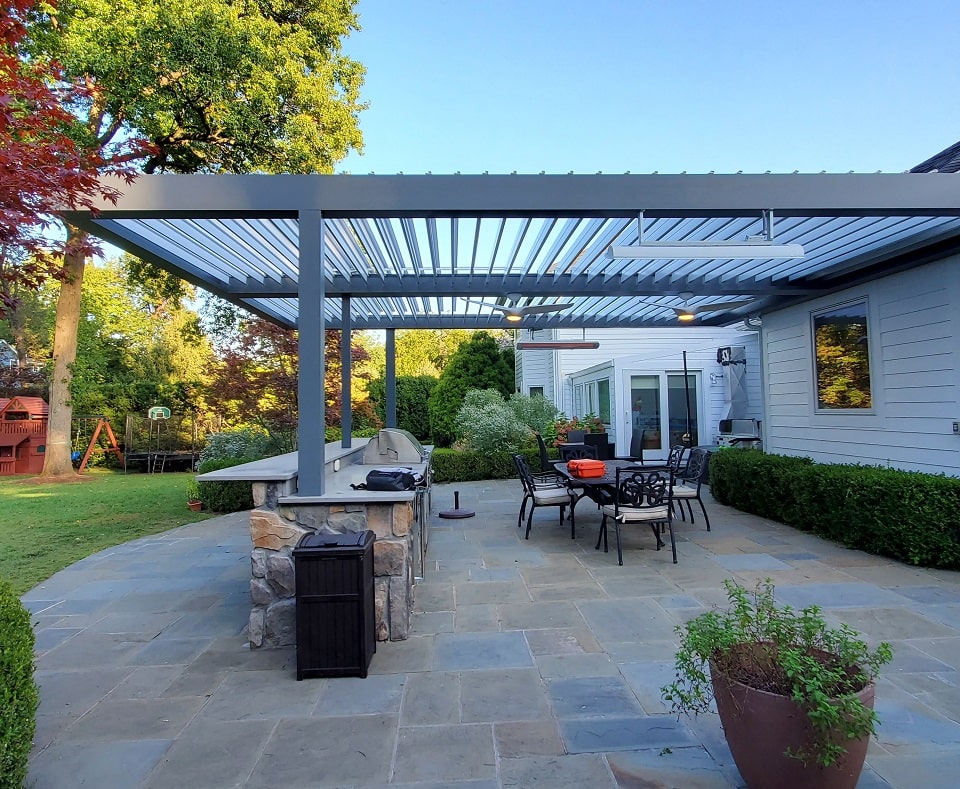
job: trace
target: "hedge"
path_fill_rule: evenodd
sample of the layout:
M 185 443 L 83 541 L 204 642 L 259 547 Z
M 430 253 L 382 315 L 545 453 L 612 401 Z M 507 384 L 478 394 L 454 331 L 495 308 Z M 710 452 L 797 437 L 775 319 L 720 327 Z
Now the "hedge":
M 254 506 L 252 492 L 252 483 L 248 481 L 231 481 L 227 482 L 199 481 L 198 485 L 200 498 L 205 508 L 217 512 L 232 512 L 252 509 Z M 203 461 L 198 468 L 198 473 L 202 474 L 259 460 L 259 457 L 241 457 L 237 458 L 221 458 Z
M 27 777 L 29 755 L 32 747 L 35 728 L 35 715 L 39 701 L 39 694 L 34 679 L 34 666 L 33 662 L 34 636 L 29 613 L 23 606 L 8 582 L 0 580 L 0 789 L 22 789 Z
M 720 503 L 806 531 L 851 547 L 921 566 L 960 570 L 960 479 L 938 475 L 861 465 L 818 464 L 807 458 L 781 456 L 743 449 L 722 449 L 712 455 L 710 466 L 710 487 L 713 497 Z
M 435 448 L 431 456 L 432 480 L 439 483 L 513 478 L 518 476 L 512 454 L 508 452 L 483 453 L 459 451 L 450 449 Z M 522 452 L 532 470 L 539 469 L 539 450 L 529 449 Z

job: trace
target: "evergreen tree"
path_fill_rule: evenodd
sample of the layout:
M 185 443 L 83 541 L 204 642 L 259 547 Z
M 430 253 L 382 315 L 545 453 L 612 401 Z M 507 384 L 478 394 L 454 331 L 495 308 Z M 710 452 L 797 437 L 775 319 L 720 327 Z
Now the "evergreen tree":
M 454 353 L 441 375 L 429 398 L 430 423 L 434 442 L 438 446 L 450 446 L 456 435 L 455 425 L 457 413 L 462 405 L 467 391 L 471 389 L 496 389 L 506 398 L 513 392 L 515 381 L 514 368 L 508 355 L 503 352 L 490 334 L 481 331 L 476 333 Z

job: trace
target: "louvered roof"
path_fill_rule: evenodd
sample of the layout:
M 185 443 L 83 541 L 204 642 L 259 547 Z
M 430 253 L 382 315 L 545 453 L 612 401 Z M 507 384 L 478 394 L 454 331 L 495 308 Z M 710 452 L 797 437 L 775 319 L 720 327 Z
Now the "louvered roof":
M 571 309 L 524 317 L 522 328 L 676 326 L 674 307 L 685 304 L 681 293 L 692 293 L 687 306 L 751 300 L 748 305 L 698 315 L 697 323 L 725 326 L 792 302 L 828 293 L 960 250 L 960 176 L 943 173 L 708 175 L 150 175 L 124 186 L 117 205 L 104 204 L 99 214 L 69 213 L 65 218 L 102 238 L 269 319 L 294 328 L 304 304 L 322 304 L 327 328 L 338 328 L 347 309 L 352 328 L 513 328 L 501 312 L 466 299 L 509 304 L 508 294 L 518 294 L 520 306 L 573 302 Z M 797 259 L 707 259 L 611 260 L 607 248 L 638 243 L 638 215 L 643 214 L 643 241 L 734 241 L 761 234 L 763 211 L 772 211 L 776 243 L 801 243 L 806 255 Z M 322 287 L 300 285 L 301 265 L 317 267 L 320 259 L 302 259 L 298 241 L 301 222 L 323 223 Z

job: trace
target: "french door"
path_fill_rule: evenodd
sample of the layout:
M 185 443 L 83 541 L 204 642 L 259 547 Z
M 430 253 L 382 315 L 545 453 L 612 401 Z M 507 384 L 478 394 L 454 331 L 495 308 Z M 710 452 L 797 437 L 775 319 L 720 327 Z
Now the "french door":
M 693 446 L 699 445 L 699 372 L 688 372 L 685 383 L 683 372 L 644 373 L 631 371 L 624 371 L 624 387 L 629 408 L 623 415 L 625 429 L 622 434 L 626 438 L 617 451 L 622 454 L 636 454 L 630 446 L 641 437 L 645 459 L 665 459 L 672 445 L 681 444 Z

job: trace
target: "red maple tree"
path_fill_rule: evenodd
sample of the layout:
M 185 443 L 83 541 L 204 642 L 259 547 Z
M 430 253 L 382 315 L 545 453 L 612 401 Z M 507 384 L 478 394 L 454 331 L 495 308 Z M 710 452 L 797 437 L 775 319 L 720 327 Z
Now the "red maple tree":
M 93 209 L 96 202 L 104 199 L 115 202 L 120 192 L 99 180 L 103 174 L 117 174 L 130 183 L 137 173 L 128 163 L 143 155 L 145 148 L 139 140 L 130 140 L 119 155 L 112 155 L 109 163 L 102 158 L 95 144 L 85 145 L 82 123 L 68 109 L 80 99 L 90 95 L 87 87 L 66 82 L 57 63 L 28 57 L 20 47 L 27 34 L 25 23 L 38 7 L 34 0 L 9 0 L 0 11 L 0 319 L 17 305 L 16 293 L 23 288 L 36 289 L 46 277 L 64 278 L 62 263 L 65 243 L 55 241 L 51 226 L 56 223 L 56 210 L 84 208 Z M 91 243 L 87 242 L 84 252 L 94 251 Z

